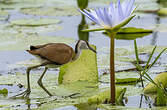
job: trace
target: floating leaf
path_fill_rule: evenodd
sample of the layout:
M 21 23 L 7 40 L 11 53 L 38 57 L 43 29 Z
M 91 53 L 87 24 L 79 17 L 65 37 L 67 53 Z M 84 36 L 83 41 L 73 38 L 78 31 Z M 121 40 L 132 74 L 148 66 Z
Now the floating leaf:
M 164 72 L 159 74 L 154 78 L 154 82 L 158 84 L 158 83 L 162 83 L 162 84 L 166 89 L 167 85 L 167 79 L 166 81 L 167 77 L 167 72 Z M 144 89 L 144 93 L 153 93 L 157 92 L 157 88 L 153 83 L 149 83 Z
M 139 82 L 141 80 L 138 78 L 124 78 L 120 79 L 116 78 L 116 84 L 135 84 Z M 123 74 L 123 73 L 122 72 L 122 74 Z
M 10 2 L 6 3 L 8 2 L 4 3 L 0 3 L 0 8 L 3 9 L 13 9 L 28 8 L 39 7 L 43 5 L 44 4 L 44 0 L 35 0 L 35 3 L 34 0 L 9 0 L 11 1 L 7 0 Z
M 55 24 L 51 25 L 47 25 L 39 26 L 23 26 L 15 25 L 9 26 L 3 29 L 11 30 L 11 29 L 15 30 L 16 33 L 20 33 L 33 34 L 41 34 L 51 32 L 55 31 L 54 32 L 63 29 L 61 27 Z
M 12 26 L 13 25 L 26 26 L 42 26 L 47 25 L 60 23 L 60 20 L 55 19 L 41 18 L 39 19 L 22 19 L 11 21 Z
M 167 15 L 167 8 L 160 8 L 158 12 L 159 15 Z
M 70 43 L 74 42 L 74 39 L 68 38 L 49 36 L 39 36 L 34 34 L 32 35 L 21 34 L 7 33 L 2 33 L 0 39 L 1 39 L 0 42 L 0 50 L 25 50 L 29 48 L 29 45 L 34 45 L 43 44 L 47 43 L 54 42 Z
M 78 15 L 80 14 L 75 7 L 71 6 L 59 6 L 55 7 L 50 7 L 36 8 L 25 8 L 21 9 L 21 12 L 25 14 L 37 15 L 44 16 L 71 16 Z
M 152 30 L 140 28 L 130 27 L 127 27 L 123 28 L 119 29 L 119 30 L 116 36 L 114 37 L 117 39 L 132 40 L 137 39 L 135 38 L 140 38 L 150 34 L 153 32 Z M 105 31 L 104 34 L 107 34 Z
M 134 77 L 136 74 L 135 73 L 123 72 L 119 73 L 117 73 L 116 76 L 115 83 L 118 84 L 124 85 L 125 83 L 125 85 L 129 84 L 129 85 L 138 83 L 140 80 L 139 78 L 131 78 Z M 100 76 L 100 80 L 99 78 L 100 81 L 105 83 L 109 83 L 110 79 L 109 77 L 111 76 L 108 74 L 106 75 L 104 75 Z M 116 78 L 119 77 L 124 77 L 125 76 L 130 77 L 128 78 Z
M 131 27 L 127 27 L 125 28 L 121 28 L 118 32 L 118 34 L 131 34 L 144 33 L 152 33 L 154 31 L 147 29 L 139 28 Z
M 160 88 L 157 88 L 157 96 L 155 100 L 155 105 L 158 106 L 166 106 L 167 102 L 167 98 L 164 93 Z
M 135 34 L 117 34 L 115 38 L 119 40 L 134 40 L 138 38 L 141 38 L 150 34 L 151 33 L 137 33 Z
M 10 14 L 6 11 L 2 10 L 0 10 L 0 14 L 1 16 L 4 15 L 8 15 Z
M 0 90 L 0 94 L 4 94 L 4 95 L 8 94 L 8 90 L 5 88 Z
M 60 67 L 59 78 L 59 84 L 65 83 L 69 83 L 73 82 L 81 80 L 80 81 L 96 82 L 98 81 L 98 77 L 97 64 L 96 54 L 90 50 L 83 50 L 81 56 L 76 61 L 72 62 L 71 62 Z M 97 47 L 93 46 L 94 49 Z
M 98 93 L 98 94 L 93 96 L 88 99 L 88 103 L 91 104 L 97 104 L 106 103 L 104 102 L 109 103 L 110 101 L 110 90 L 105 90 L 107 91 L 104 91 L 100 93 Z M 118 104 L 122 102 L 123 101 L 123 97 L 126 91 L 126 88 L 122 88 L 118 87 L 120 88 L 116 88 L 116 103 Z

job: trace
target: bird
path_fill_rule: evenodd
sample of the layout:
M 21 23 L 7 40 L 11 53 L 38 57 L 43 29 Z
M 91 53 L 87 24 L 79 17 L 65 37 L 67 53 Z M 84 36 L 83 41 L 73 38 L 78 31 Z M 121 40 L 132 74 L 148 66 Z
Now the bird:
M 50 68 L 57 68 L 72 61 L 74 61 L 78 59 L 83 49 L 88 49 L 96 53 L 96 50 L 95 50 L 91 47 L 87 41 L 82 40 L 78 40 L 78 41 L 75 46 L 75 49 L 74 49 L 68 45 L 64 43 L 48 43 L 43 45 L 39 45 L 33 46 L 31 45 L 29 50 L 25 50 L 29 53 L 35 56 L 39 59 L 40 63 L 40 64 L 33 66 L 28 67 L 26 71 L 27 79 L 27 89 L 23 92 L 12 97 L 19 97 L 17 96 L 24 97 L 29 97 L 31 92 L 30 83 L 30 77 L 29 79 L 30 72 L 31 70 L 39 67 L 44 66 L 45 68 L 42 74 L 38 80 L 37 82 L 40 87 L 50 96 L 54 96 L 43 86 L 42 80 L 45 74 L 49 67 Z

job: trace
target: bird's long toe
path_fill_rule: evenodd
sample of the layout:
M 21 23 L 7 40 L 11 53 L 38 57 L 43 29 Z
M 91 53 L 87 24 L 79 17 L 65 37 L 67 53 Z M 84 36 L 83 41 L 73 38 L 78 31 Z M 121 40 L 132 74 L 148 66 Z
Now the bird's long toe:
M 31 91 L 28 89 L 25 90 L 25 91 L 21 93 L 11 97 L 12 98 L 22 97 L 23 98 L 28 98 L 30 95 Z

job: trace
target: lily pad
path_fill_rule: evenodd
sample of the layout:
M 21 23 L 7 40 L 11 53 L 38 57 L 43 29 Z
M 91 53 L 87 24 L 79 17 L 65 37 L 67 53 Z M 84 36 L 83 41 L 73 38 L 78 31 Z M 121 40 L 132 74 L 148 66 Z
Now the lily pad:
M 130 40 L 134 40 L 134 39 L 143 37 L 147 35 L 148 35 L 153 32 L 152 30 L 140 28 L 130 27 L 124 27 L 126 28 L 121 28 L 118 32 L 118 33 L 115 38 L 118 39 Z M 106 34 L 106 32 L 103 33 Z
M 134 40 L 138 38 L 141 38 L 150 34 L 151 33 L 137 33 L 135 34 L 117 34 L 115 38 L 119 40 Z
M 163 91 L 161 89 L 157 88 L 157 96 L 155 100 L 155 105 L 158 106 L 166 106 L 167 104 L 167 98 Z
M 80 13 L 78 12 L 76 7 L 70 6 L 58 6 L 56 7 L 51 7 L 37 8 L 27 8 L 21 9 L 21 12 L 25 14 L 37 15 L 44 16 L 70 16 L 79 15 Z
M 138 84 L 136 83 L 140 82 L 139 78 L 132 78 L 134 77 L 132 76 L 137 76 L 137 72 L 136 74 L 134 73 L 126 72 L 120 72 L 122 73 L 117 73 L 116 76 L 115 83 L 118 84 L 125 85 L 130 84 L 128 85 L 134 84 Z M 109 73 L 106 75 L 104 75 L 100 76 L 100 80 L 99 78 L 100 82 L 106 83 L 109 83 L 110 81 L 110 77 Z M 125 76 L 127 75 L 127 77 L 125 78 L 123 78 Z M 129 73 L 130 75 L 127 74 Z M 132 77 L 130 77 L 131 75 Z M 122 78 L 120 78 L 121 76 Z
M 34 0 L 36 1 L 32 0 L 20 0 L 22 1 L 18 0 L 4 0 L 4 2 L 2 3 L 0 3 L 0 8 L 5 9 L 19 9 L 24 7 L 24 8 L 28 7 L 26 8 L 30 7 L 28 8 L 33 7 L 37 7 L 41 6 L 45 3 L 44 0 Z
M 47 43 L 54 42 L 71 43 L 75 41 L 74 39 L 68 38 L 57 37 L 51 36 L 53 37 L 49 36 L 39 36 L 35 34 L 31 35 L 21 34 L 5 33 L 2 33 L 0 39 L 1 39 L 0 42 L 0 50 L 25 50 L 29 48 L 29 45 L 34 45 L 43 44 Z
M 1 16 L 4 15 L 8 15 L 10 14 L 6 11 L 2 10 L 0 10 L 0 14 Z
M 160 8 L 158 12 L 159 15 L 167 15 L 167 8 Z
M 166 81 L 167 77 L 167 72 L 164 72 L 159 74 L 154 78 L 154 82 L 158 84 L 158 83 L 162 83 L 162 84 L 166 89 L 167 85 L 167 79 Z M 147 93 L 145 94 L 149 93 L 153 93 L 157 92 L 157 88 L 153 83 L 149 83 L 144 89 L 144 93 Z
M 8 26 L 2 30 L 6 29 L 11 32 L 11 29 L 14 29 L 15 31 L 15 33 L 19 33 L 34 34 L 43 34 L 44 32 L 44 34 L 49 32 L 53 32 L 54 30 L 54 32 L 63 29 L 61 27 L 55 24 L 51 25 L 47 25 L 37 26 L 24 26 L 14 25 Z
M 88 99 L 88 103 L 91 104 L 97 104 L 106 103 L 104 102 L 109 103 L 110 101 L 110 90 L 105 90 L 107 91 L 104 91 L 100 93 L 98 93 L 98 94 L 93 96 Z M 119 104 L 122 100 L 123 102 L 123 98 L 126 91 L 126 88 L 116 88 L 116 103 Z
M 121 79 L 116 79 L 116 84 L 135 84 L 141 81 L 140 80 L 139 78 L 123 78 Z
M 121 28 L 118 32 L 118 34 L 130 34 L 143 33 L 152 33 L 154 31 L 147 29 L 139 28 L 131 27 L 127 27 L 125 28 Z
M 47 25 L 60 23 L 60 20 L 54 19 L 41 18 L 39 19 L 22 19 L 11 21 L 12 26 L 13 25 L 26 26 L 42 26 Z
M 124 27 L 126 28 L 121 28 L 118 32 L 118 33 L 115 38 L 117 39 L 132 40 L 143 37 L 152 33 L 154 31 L 147 29 L 140 28 L 130 27 Z M 106 34 L 106 32 L 103 33 Z
M 83 81 L 94 82 L 98 82 L 98 78 L 97 63 L 96 54 L 90 50 L 83 50 L 81 56 L 77 60 L 64 65 L 60 67 L 59 78 L 59 84 L 71 83 L 77 81 Z M 91 46 L 95 49 L 97 47 L 93 46 Z
M 8 18 L 9 14 L 7 11 L 1 10 L 0 11 L 0 21 L 6 20 Z
M 0 94 L 4 94 L 4 95 L 8 94 L 8 90 L 4 88 L 5 89 L 1 89 L 0 92 Z

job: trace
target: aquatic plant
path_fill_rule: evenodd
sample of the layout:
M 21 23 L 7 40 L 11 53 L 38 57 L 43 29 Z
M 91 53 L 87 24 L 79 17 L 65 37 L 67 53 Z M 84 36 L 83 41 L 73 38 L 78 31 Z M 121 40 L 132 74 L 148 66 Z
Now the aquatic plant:
M 121 5 L 120 0 L 118 0 L 117 3 L 117 4 L 110 3 L 109 7 L 105 8 L 99 8 L 94 10 L 90 9 L 90 11 L 85 10 L 87 9 L 79 10 L 82 14 L 86 16 L 91 20 L 103 28 L 92 29 L 88 30 L 84 30 L 85 32 L 98 31 L 105 30 L 110 38 L 110 82 L 111 94 L 110 92 L 111 99 L 111 103 L 114 104 L 115 104 L 115 75 L 114 58 L 114 39 L 116 35 L 120 28 L 124 26 L 131 21 L 131 19 L 136 15 L 133 15 L 135 8 L 134 4 L 135 0 L 125 0 Z
M 78 6 L 81 10 L 87 8 L 89 0 L 77 0 L 77 4 Z
M 162 54 L 163 53 L 164 53 L 167 48 L 164 48 L 153 61 L 151 64 L 150 62 L 155 52 L 157 46 L 154 47 L 145 66 L 144 69 L 139 63 L 139 57 L 137 45 L 136 40 L 134 40 L 134 44 L 136 59 L 136 65 L 135 65 L 138 71 L 139 71 L 140 77 L 142 83 L 142 87 L 144 88 L 143 77 L 147 80 L 153 84 L 157 87 L 157 97 L 155 102 L 157 103 L 154 105 L 166 105 L 167 100 L 165 99 L 164 98 L 165 95 L 167 98 L 167 91 L 163 85 L 162 82 L 155 82 L 147 72 L 155 65 L 157 61 L 160 57 Z

